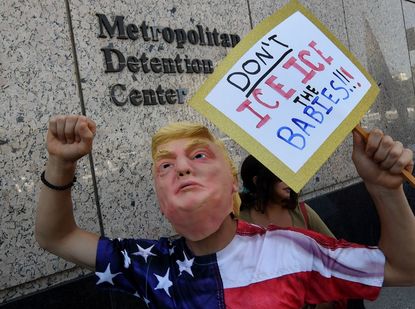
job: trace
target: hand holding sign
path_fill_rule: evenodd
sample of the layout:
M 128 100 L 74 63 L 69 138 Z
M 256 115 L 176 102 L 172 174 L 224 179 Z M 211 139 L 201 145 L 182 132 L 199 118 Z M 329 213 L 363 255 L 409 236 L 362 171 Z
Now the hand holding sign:
M 401 173 L 404 178 L 411 186 L 415 188 L 415 178 L 408 170 L 404 169 Z M 364 130 L 360 125 L 357 125 L 354 129 L 353 131 L 357 132 L 364 140 L 366 143 L 370 134 Z M 412 168 L 413 166 L 413 161 L 412 163 Z

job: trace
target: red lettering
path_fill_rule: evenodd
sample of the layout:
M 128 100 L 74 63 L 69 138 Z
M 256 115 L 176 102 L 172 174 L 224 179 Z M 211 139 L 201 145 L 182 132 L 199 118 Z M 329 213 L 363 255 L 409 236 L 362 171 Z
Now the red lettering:
M 291 98 L 296 91 L 297 90 L 291 89 L 286 92 L 283 89 L 284 85 L 283 85 L 279 83 L 277 84 L 273 82 L 278 78 L 276 76 L 272 75 L 265 81 L 265 84 L 269 86 L 283 96 L 287 100 Z
M 253 114 L 259 118 L 260 120 L 256 126 L 256 128 L 261 128 L 270 118 L 271 117 L 267 114 L 264 116 L 261 115 L 251 107 L 251 103 L 253 103 L 248 99 L 246 99 L 236 110 L 238 111 L 236 112 L 241 112 L 245 110 L 246 109 L 250 110 Z
M 325 67 L 322 63 L 318 63 L 318 66 L 315 65 L 310 61 L 306 59 L 305 60 L 305 56 L 310 56 L 310 52 L 306 50 L 303 50 L 299 52 L 298 56 L 300 60 L 310 68 L 313 70 L 318 71 L 323 71 Z
M 322 51 L 318 49 L 316 49 L 316 44 L 318 44 L 314 41 L 311 41 L 308 45 L 315 51 L 316 51 L 325 62 L 330 65 L 332 63 L 333 59 L 331 56 L 327 57 L 324 56 Z
M 275 105 L 270 105 L 266 103 L 259 98 L 260 95 L 262 95 L 262 90 L 258 88 L 256 88 L 253 92 L 253 96 L 257 102 L 266 107 L 272 109 L 278 108 L 279 106 L 279 101 L 277 101 L 276 100 Z
M 301 82 L 304 84 L 306 84 L 313 78 L 316 73 L 314 70 L 312 70 L 308 72 L 297 63 L 297 59 L 294 57 L 292 57 L 282 66 L 286 69 L 290 69 L 288 68 L 293 67 L 295 68 L 301 73 L 305 76 L 304 77 Z

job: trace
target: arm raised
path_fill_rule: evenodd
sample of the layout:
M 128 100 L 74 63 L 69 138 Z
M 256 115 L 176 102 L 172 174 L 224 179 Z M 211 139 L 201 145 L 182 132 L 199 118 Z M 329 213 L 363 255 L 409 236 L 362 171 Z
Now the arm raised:
M 73 208 L 70 188 L 65 190 L 54 190 L 42 184 L 40 191 L 36 219 L 35 232 L 36 238 L 40 246 L 54 254 L 74 263 L 94 269 L 95 265 L 96 250 L 99 236 L 81 229 L 76 224 L 73 214 Z M 92 151 L 92 143 L 96 128 L 95 123 L 84 116 L 71 115 L 69 116 L 55 116 L 50 119 L 47 137 L 47 148 L 49 155 L 45 171 L 45 177 L 46 181 L 56 186 L 63 186 L 72 182 L 76 167 L 76 161 Z
M 382 131 L 375 129 L 370 132 L 366 144 L 360 136 L 354 132 L 353 160 L 359 174 L 362 178 L 375 204 L 381 223 L 381 235 L 379 246 L 385 254 L 386 260 L 384 286 L 415 285 L 415 218 L 404 193 L 402 183 L 404 179 L 401 172 L 405 169 L 411 173 L 413 169 L 413 154 L 411 150 L 405 149 L 401 143 L 393 140 L 390 136 L 384 135 Z

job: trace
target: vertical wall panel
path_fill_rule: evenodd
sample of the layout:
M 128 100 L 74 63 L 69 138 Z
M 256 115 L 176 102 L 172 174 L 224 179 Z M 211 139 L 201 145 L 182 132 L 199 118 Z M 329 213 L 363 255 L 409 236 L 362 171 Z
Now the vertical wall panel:
M 65 10 L 62 1 L 49 1 L 45 2 L 4 0 L 0 4 L 0 30 L 2 37 L 0 43 L 0 174 L 0 299 L 4 300 L 38 290 L 39 286 L 34 280 L 72 268 L 72 264 L 66 262 L 40 249 L 34 240 L 34 222 L 40 174 L 46 161 L 45 137 L 48 120 L 51 114 L 68 113 L 81 113 L 74 75 L 74 68 Z M 76 197 L 74 201 L 77 220 L 82 227 L 98 231 L 95 209 L 88 162 L 83 160 L 78 166 L 83 173 L 75 187 Z M 45 281 L 56 282 L 75 276 L 84 271 L 72 270 L 64 273 L 59 281 L 50 278 Z M 26 283 L 25 287 L 21 289 L 15 287 Z
M 404 17 L 404 24 L 406 33 L 406 37 L 408 46 L 408 50 L 410 61 L 410 74 L 406 76 L 407 80 L 404 81 L 408 90 L 408 100 L 407 104 L 408 118 L 408 122 L 413 124 L 409 127 L 413 128 L 415 121 L 415 96 L 412 89 L 412 95 L 411 92 L 411 88 L 410 81 L 412 81 L 412 88 L 414 88 L 415 78 L 415 19 L 415 2 L 413 2 L 402 0 L 402 6 Z M 415 151 L 415 141 L 412 134 L 412 137 L 409 137 L 408 144 Z
M 351 45 L 351 49 L 368 69 L 376 81 L 380 84 L 381 92 L 375 104 L 367 114 L 362 123 L 369 128 L 378 127 L 383 129 L 389 134 L 400 140 L 407 145 L 413 142 L 413 131 L 415 127 L 413 108 L 414 104 L 414 93 L 411 69 L 401 4 L 401 0 L 386 1 L 388 0 L 365 1 L 345 1 L 346 17 Z

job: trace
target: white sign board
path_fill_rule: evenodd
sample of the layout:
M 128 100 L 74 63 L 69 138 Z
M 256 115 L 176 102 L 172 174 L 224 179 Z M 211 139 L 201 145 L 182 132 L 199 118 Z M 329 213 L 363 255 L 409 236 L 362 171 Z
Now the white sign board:
M 192 100 L 190 104 L 200 111 L 261 161 L 280 178 L 296 191 L 300 190 L 350 131 L 358 122 L 373 101 L 378 91 L 376 84 L 347 50 L 304 8 L 296 2 L 292 2 L 262 23 L 243 39 L 221 64 Z

